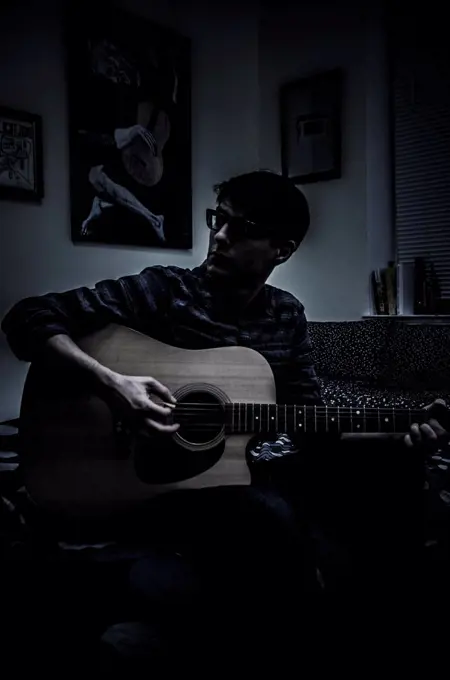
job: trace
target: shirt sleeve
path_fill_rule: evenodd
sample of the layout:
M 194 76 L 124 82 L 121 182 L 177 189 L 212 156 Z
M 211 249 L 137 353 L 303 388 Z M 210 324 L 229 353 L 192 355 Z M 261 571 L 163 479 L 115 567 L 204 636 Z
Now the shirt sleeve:
M 10 348 L 18 359 L 32 362 L 41 350 L 46 340 L 55 335 L 64 334 L 74 339 L 95 331 L 111 323 L 117 323 L 140 331 L 145 320 L 147 325 L 153 316 L 156 322 L 159 314 L 168 307 L 169 299 L 167 280 L 157 266 L 146 269 L 139 274 L 120 278 L 116 280 L 104 280 L 97 283 L 93 288 L 83 287 L 60 293 L 50 293 L 40 296 L 26 298 L 13 306 L 3 320 L 1 327 L 7 338 Z

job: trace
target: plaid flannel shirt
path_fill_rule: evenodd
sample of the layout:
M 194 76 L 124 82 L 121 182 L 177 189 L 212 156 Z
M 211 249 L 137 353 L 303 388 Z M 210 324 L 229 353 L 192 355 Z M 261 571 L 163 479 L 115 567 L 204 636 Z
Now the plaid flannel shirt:
M 205 279 L 205 264 L 191 270 L 172 266 L 151 266 L 136 275 L 98 282 L 93 288 L 83 287 L 68 291 L 27 298 L 17 303 L 4 318 L 2 325 L 12 351 L 20 360 L 31 361 L 37 356 L 46 340 L 57 334 L 66 334 L 75 339 L 113 322 L 139 331 L 165 343 L 188 349 L 199 349 L 238 345 L 248 347 L 261 353 L 271 366 L 274 375 L 279 403 L 322 404 L 319 385 L 311 358 L 311 347 L 303 305 L 290 293 L 266 284 L 247 309 L 245 318 L 234 319 L 215 303 Z M 254 456 L 266 458 L 276 457 L 295 450 L 295 445 L 283 432 L 275 440 L 255 443 L 253 450 Z

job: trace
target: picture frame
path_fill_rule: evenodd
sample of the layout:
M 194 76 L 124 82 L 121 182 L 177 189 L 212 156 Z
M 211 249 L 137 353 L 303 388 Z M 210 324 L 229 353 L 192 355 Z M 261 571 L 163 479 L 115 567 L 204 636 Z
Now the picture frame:
M 69 110 L 71 236 L 73 243 L 94 243 L 157 248 L 192 249 L 191 124 L 191 40 L 166 27 L 108 4 L 106 9 L 101 3 L 91 7 L 88 22 L 84 12 L 75 4 L 68 9 L 66 34 L 67 78 Z
M 298 184 L 304 184 L 341 178 L 342 171 L 342 113 L 343 73 L 340 68 L 312 75 L 284 84 L 280 90 L 281 156 L 282 174 Z
M 18 201 L 41 202 L 44 195 L 43 162 L 42 119 L 39 115 L 0 105 L 0 199 Z

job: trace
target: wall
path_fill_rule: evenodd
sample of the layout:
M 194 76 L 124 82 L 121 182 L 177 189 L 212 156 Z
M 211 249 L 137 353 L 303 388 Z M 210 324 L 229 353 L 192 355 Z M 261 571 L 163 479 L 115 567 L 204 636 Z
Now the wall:
M 4 202 L 0 206 L 0 318 L 16 300 L 29 295 L 93 284 L 100 279 L 136 272 L 151 264 L 169 263 L 189 267 L 197 265 L 202 259 L 207 245 L 207 231 L 204 225 L 204 209 L 213 202 L 212 184 L 229 174 L 248 171 L 258 165 L 256 117 L 258 103 L 257 78 L 257 13 L 253 4 L 227 0 L 223 3 L 187 2 L 180 0 L 166 0 L 157 3 L 127 2 L 127 7 L 182 32 L 192 38 L 193 48 L 192 63 L 192 145 L 194 246 L 192 251 L 147 250 L 128 248 L 75 245 L 70 242 L 67 113 L 61 19 L 63 4 L 46 0 L 39 3 L 18 1 L 1 11 L 0 32 L 0 90 L 2 103 L 38 113 L 43 117 L 45 198 L 41 206 Z M 3 334 L 0 334 L 0 421 L 17 415 L 27 365 L 19 363 L 9 352 Z M 236 102 L 239 102 L 239 125 L 236 125 Z
M 369 273 L 376 267 L 384 266 L 394 255 L 391 143 L 389 124 L 389 100 L 387 86 L 387 55 L 384 0 L 356 3 L 351 0 L 312 0 L 308 2 L 295 2 L 291 0 L 261 0 L 259 28 L 259 159 L 261 167 L 281 172 L 279 112 L 279 89 L 282 84 L 313 73 L 341 67 L 344 73 L 342 175 L 341 179 L 302 186 L 310 204 L 312 219 L 310 231 L 298 252 L 283 268 L 274 272 L 270 282 L 288 289 L 298 296 L 305 305 L 309 320 L 351 320 L 372 313 Z
M 169 0 L 156 3 L 140 0 L 123 0 L 128 8 L 180 31 L 192 38 L 192 147 L 194 247 L 192 251 L 143 250 L 130 248 L 74 245 L 70 240 L 68 174 L 67 114 L 61 22 L 63 1 L 42 0 L 39 4 L 18 0 L 8 10 L 2 9 L 0 28 L 0 63 L 8 65 L 0 70 L 1 103 L 42 114 L 44 125 L 45 202 L 40 206 L 1 202 L 0 206 L 0 317 L 15 301 L 25 296 L 90 284 L 100 279 L 135 272 L 150 264 L 167 263 L 190 267 L 200 263 L 206 248 L 207 236 L 203 221 L 204 208 L 213 201 L 212 184 L 228 175 L 260 167 L 280 170 L 278 107 L 279 84 L 314 71 L 342 66 L 347 71 L 344 119 L 344 174 L 341 180 L 304 187 L 311 205 L 313 220 L 311 231 L 294 258 L 272 276 L 270 282 L 292 291 L 304 302 L 310 320 L 358 318 L 367 311 L 367 284 L 370 265 L 370 241 L 380 243 L 379 235 L 368 232 L 367 225 L 386 224 L 386 209 L 379 201 L 380 169 L 386 162 L 386 146 L 379 145 L 379 135 L 383 133 L 383 103 L 378 94 L 383 75 L 379 59 L 380 41 L 366 39 L 371 30 L 371 18 L 342 1 L 339 13 L 331 0 L 316 0 L 308 4 L 275 0 L 263 0 L 258 8 L 257 0 L 221 0 L 216 2 Z M 0 334 L 0 420 L 17 415 L 22 385 L 27 366 L 15 361 Z
M 311 229 L 297 254 L 272 278 L 276 284 L 286 286 L 303 300 L 310 320 L 335 320 L 360 318 L 366 304 L 367 263 L 366 258 L 366 196 L 365 135 L 366 17 L 356 3 L 339 2 L 339 12 L 335 4 L 327 0 L 320 0 L 306 4 L 281 1 L 264 0 L 260 24 L 260 49 L 259 53 L 260 75 L 260 162 L 263 167 L 280 170 L 280 142 L 278 118 L 278 89 L 280 84 L 316 72 L 342 67 L 345 73 L 343 123 L 343 175 L 341 179 L 303 186 L 309 201 L 312 217 Z

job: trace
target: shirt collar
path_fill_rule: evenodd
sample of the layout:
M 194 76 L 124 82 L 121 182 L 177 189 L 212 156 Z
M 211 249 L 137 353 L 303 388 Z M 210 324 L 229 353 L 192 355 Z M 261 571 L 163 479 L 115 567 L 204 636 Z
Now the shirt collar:
M 272 298 L 270 285 L 265 284 L 248 306 L 242 316 L 246 320 L 248 320 L 260 317 L 267 316 L 273 317 Z M 201 293 L 210 308 L 213 303 L 213 295 L 206 285 L 206 259 L 202 264 L 191 271 L 198 280 Z

